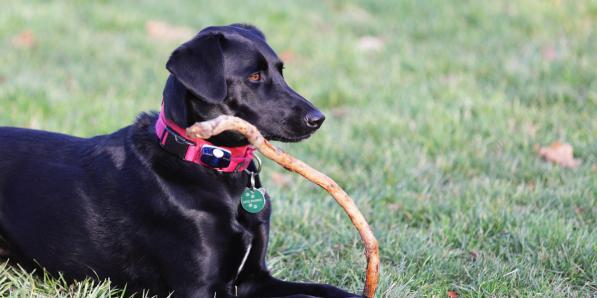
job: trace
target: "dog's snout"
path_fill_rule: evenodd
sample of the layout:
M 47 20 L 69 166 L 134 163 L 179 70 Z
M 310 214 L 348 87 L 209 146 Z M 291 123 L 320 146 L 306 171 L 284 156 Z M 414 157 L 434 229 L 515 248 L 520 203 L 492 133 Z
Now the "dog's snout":
M 306 125 L 311 128 L 318 128 L 321 126 L 325 119 L 325 115 L 319 111 L 317 110 L 313 110 L 306 115 L 305 118 Z

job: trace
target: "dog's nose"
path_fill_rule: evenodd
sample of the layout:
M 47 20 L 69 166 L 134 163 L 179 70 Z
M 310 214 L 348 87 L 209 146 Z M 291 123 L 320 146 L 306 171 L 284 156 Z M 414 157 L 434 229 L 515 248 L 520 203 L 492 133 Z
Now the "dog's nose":
M 318 110 L 314 110 L 310 112 L 305 116 L 305 121 L 308 127 L 313 128 L 318 128 L 321 126 L 325 119 L 325 115 L 319 111 Z

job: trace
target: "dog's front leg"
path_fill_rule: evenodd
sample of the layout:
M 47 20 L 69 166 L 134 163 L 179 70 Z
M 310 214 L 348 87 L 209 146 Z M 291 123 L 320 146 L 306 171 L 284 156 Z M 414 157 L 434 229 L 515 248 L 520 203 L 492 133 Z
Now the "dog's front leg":
M 362 297 L 362 296 L 350 293 L 334 286 L 325 284 L 288 282 L 277 279 L 268 274 L 261 277 L 246 282 L 242 287 L 247 287 L 252 289 L 250 297 L 306 297 L 310 296 L 317 297 L 333 298 L 354 297 Z M 302 295 L 309 295 L 307 296 L 300 296 Z
M 217 281 L 220 273 L 217 266 L 211 266 L 212 264 L 197 251 L 196 247 L 202 247 L 198 239 L 192 239 L 192 234 L 177 233 L 177 229 L 156 229 L 152 230 L 154 238 L 148 249 L 151 251 L 164 284 L 164 288 L 167 289 L 168 293 L 156 293 L 160 297 L 164 297 L 168 296 L 174 298 L 212 298 L 218 288 Z M 226 297 L 218 293 L 217 297 Z
M 208 298 L 214 297 L 214 295 L 215 291 L 210 290 L 206 288 L 201 289 L 191 288 L 185 288 L 179 287 L 177 290 L 176 287 L 169 297 L 174 298 L 195 298 L 210 297 Z M 221 297 L 219 294 L 217 297 Z
M 203 298 L 207 297 L 209 298 L 214 297 L 215 290 L 213 286 L 205 282 L 202 282 L 202 278 L 194 272 L 186 270 L 186 264 L 173 269 L 164 275 L 168 284 L 168 288 L 173 292 L 169 293 L 163 293 L 170 297 L 175 298 Z M 219 295 L 216 297 L 227 297 Z

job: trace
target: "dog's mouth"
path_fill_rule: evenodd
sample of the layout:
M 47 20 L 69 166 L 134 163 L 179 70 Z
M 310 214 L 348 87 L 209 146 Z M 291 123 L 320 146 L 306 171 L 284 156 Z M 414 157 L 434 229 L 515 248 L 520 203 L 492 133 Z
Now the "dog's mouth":
M 278 141 L 292 143 L 301 141 L 310 137 L 313 133 L 309 133 L 296 137 L 291 137 L 275 135 L 264 135 L 265 138 L 271 141 Z

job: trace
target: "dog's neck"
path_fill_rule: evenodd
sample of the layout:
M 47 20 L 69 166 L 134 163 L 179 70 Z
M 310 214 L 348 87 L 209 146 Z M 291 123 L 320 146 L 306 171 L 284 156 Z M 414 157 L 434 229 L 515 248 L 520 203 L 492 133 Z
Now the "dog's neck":
M 166 83 L 163 94 L 164 111 L 166 118 L 171 120 L 179 126 L 185 128 L 190 126 L 195 123 L 211 119 L 223 114 L 227 114 L 226 108 L 221 104 L 210 103 L 203 99 L 197 97 L 188 90 L 182 83 L 177 80 L 174 76 L 170 75 Z M 217 146 L 235 147 L 248 145 L 248 141 L 242 135 L 232 132 L 224 132 L 207 140 Z
M 187 91 L 183 84 L 171 75 L 170 75 L 164 88 L 163 95 L 163 107 L 166 118 L 174 122 L 181 127 L 187 127 L 192 124 L 188 116 L 188 110 L 186 96 L 187 98 Z

